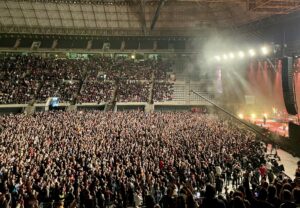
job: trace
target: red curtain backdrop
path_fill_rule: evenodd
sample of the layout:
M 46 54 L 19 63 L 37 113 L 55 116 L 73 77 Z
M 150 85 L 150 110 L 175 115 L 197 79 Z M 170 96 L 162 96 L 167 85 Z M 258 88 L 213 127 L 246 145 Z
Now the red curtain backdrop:
M 267 62 L 251 62 L 248 72 L 248 79 L 249 83 L 248 94 L 255 96 L 256 101 L 256 105 L 262 110 L 267 112 L 271 112 L 272 108 L 275 107 L 278 109 L 283 110 L 284 106 L 282 90 L 281 81 L 281 64 L 282 63 L 278 62 L 275 70 L 270 66 L 269 66 Z
M 266 112 L 272 112 L 272 108 L 274 107 L 281 111 L 286 111 L 283 98 L 282 81 L 282 75 L 281 77 L 282 68 L 281 61 L 276 62 L 275 70 L 266 62 L 261 61 L 259 62 L 251 62 L 249 68 L 247 72 L 247 77 L 249 86 L 246 94 L 255 96 L 256 100 L 256 105 L 262 110 Z M 295 63 L 296 70 L 295 75 L 295 86 L 298 106 L 300 107 L 300 58 Z

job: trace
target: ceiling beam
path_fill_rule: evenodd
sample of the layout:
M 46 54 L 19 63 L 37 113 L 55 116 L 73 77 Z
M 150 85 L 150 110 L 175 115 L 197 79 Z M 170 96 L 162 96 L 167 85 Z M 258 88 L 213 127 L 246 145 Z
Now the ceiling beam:
M 145 0 L 139 0 L 140 12 L 139 11 L 142 25 L 142 29 L 145 36 L 147 33 L 146 19 L 145 16 Z
M 163 7 L 166 0 L 160 0 L 159 4 L 157 8 L 151 24 L 151 28 L 150 28 L 151 30 L 151 32 L 154 28 L 159 16 L 161 8 Z
M 258 8 L 264 7 L 263 6 L 268 4 L 269 3 L 273 1 L 271 0 L 256 0 L 252 3 L 254 3 L 252 8 L 250 9 L 255 10 Z
M 249 6 L 250 10 L 259 12 L 263 11 L 272 12 L 272 9 L 276 9 L 275 13 L 287 13 L 287 11 L 289 11 L 300 6 L 300 2 L 293 0 L 253 0 L 249 2 Z M 282 11 L 279 11 L 280 10 Z

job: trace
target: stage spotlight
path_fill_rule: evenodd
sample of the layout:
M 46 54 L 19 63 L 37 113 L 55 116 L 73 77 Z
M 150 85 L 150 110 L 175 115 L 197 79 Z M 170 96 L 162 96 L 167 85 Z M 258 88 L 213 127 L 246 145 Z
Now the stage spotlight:
M 224 61 L 225 60 L 229 59 L 228 58 L 228 57 L 225 53 L 223 56 Z
M 252 113 L 254 114 L 251 114 L 251 117 L 253 120 L 256 119 L 256 114 Z
M 238 54 L 240 58 L 244 58 L 245 55 L 243 51 L 240 51 Z
M 229 56 L 231 59 L 235 58 L 235 55 L 232 53 L 230 53 Z
M 135 55 L 133 53 L 131 56 L 132 59 L 135 59 Z
M 241 113 L 239 113 L 238 116 L 240 119 L 244 119 L 244 115 Z
M 261 50 L 263 55 L 267 55 L 269 52 L 268 48 L 264 46 L 264 47 L 261 48 Z
M 255 50 L 251 49 L 249 51 L 250 56 L 252 57 L 256 55 L 256 54 Z
M 219 56 L 215 56 L 215 58 L 217 61 L 221 61 L 221 57 Z

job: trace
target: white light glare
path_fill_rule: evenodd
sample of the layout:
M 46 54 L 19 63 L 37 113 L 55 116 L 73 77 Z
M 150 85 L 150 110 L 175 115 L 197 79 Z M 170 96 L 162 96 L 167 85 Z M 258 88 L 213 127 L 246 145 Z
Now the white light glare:
M 240 119 L 244 119 L 244 115 L 241 113 L 239 113 L 238 116 Z
M 256 55 L 255 50 L 251 49 L 249 51 L 250 56 L 252 57 Z
M 235 55 L 232 53 L 230 53 L 229 56 L 231 59 L 235 58 Z
M 261 48 L 261 50 L 263 55 L 267 55 L 269 52 L 268 48 L 264 46 L 264 47 Z
M 221 61 L 221 57 L 219 56 L 215 56 L 215 58 L 217 61 Z
M 242 58 L 244 58 L 245 55 L 243 51 L 240 51 L 239 53 L 239 57 Z
M 224 61 L 225 60 L 229 59 L 228 58 L 228 57 L 225 53 L 223 56 Z

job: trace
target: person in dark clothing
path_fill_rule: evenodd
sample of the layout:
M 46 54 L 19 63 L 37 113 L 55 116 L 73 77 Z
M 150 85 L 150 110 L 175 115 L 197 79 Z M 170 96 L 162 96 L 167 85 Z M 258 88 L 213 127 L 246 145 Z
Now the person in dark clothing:
M 146 208 L 154 208 L 155 204 L 154 199 L 151 195 L 147 195 L 145 198 L 145 203 L 144 203 Z
M 283 190 L 282 195 L 282 199 L 283 203 L 280 206 L 280 208 L 295 208 L 297 207 L 295 203 L 293 202 L 292 201 L 292 194 L 289 190 L 285 189 L 286 190 Z
M 281 203 L 280 199 L 277 196 L 277 191 L 275 186 L 271 184 L 271 186 L 270 184 L 267 190 L 268 194 L 267 198 L 267 202 L 268 202 L 274 206 L 274 208 L 279 208 L 279 207 Z
M 234 198 L 231 203 L 231 206 L 229 207 L 234 208 L 246 208 L 246 204 L 245 206 L 243 199 L 240 197 L 234 197 Z
M 254 207 L 259 208 L 274 208 L 274 207 L 271 203 L 267 202 L 267 190 L 263 188 L 261 188 L 258 194 L 257 200 L 254 200 L 254 203 L 253 202 L 252 206 L 254 205 Z
M 161 200 L 160 203 L 161 207 L 164 208 L 171 208 L 175 207 L 176 202 L 175 201 L 172 196 L 174 190 L 172 189 L 174 188 L 169 188 L 167 191 L 167 195 L 164 195 Z
M 298 168 L 296 170 L 295 174 L 296 178 L 300 177 L 300 161 L 297 162 Z
M 299 206 L 300 208 L 300 188 L 298 187 L 296 187 L 295 189 L 294 187 L 293 194 L 294 201 L 298 208 Z
M 201 208 L 226 208 L 225 204 L 224 202 L 220 200 L 215 197 L 216 196 L 216 192 L 215 187 L 210 184 L 209 183 L 206 187 L 206 190 L 204 196 L 203 202 L 201 206 Z
M 217 176 L 215 180 L 216 180 L 216 190 L 218 194 L 221 193 L 222 193 L 223 187 L 223 183 L 224 185 L 223 179 L 219 176 Z

